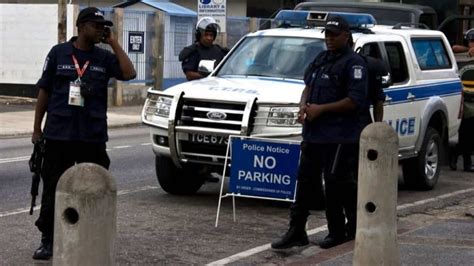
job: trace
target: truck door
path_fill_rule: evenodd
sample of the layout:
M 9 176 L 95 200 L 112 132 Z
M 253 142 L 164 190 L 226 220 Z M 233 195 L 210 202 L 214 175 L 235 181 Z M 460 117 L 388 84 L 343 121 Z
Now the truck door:
M 407 65 L 407 59 L 404 52 L 404 48 L 402 42 L 398 41 L 388 41 L 384 42 L 370 42 L 366 43 L 361 46 L 361 54 L 383 59 L 388 65 L 393 85 L 385 89 L 386 97 L 384 107 L 384 121 L 391 125 L 395 130 L 399 137 L 399 146 L 401 154 L 412 153 L 415 147 L 417 132 L 419 132 L 419 111 L 415 104 L 411 94 L 409 94 L 409 71 Z
M 400 41 L 384 41 L 383 45 L 390 71 L 393 85 L 385 90 L 386 95 L 386 99 L 384 111 L 384 120 L 394 128 L 398 135 L 399 139 L 400 153 L 403 155 L 413 154 L 418 136 L 420 132 L 420 122 L 421 106 L 416 97 L 414 85 L 414 80 L 410 78 L 410 71 L 407 64 L 413 65 L 410 58 L 407 58 L 406 53 L 409 50 L 406 44 Z

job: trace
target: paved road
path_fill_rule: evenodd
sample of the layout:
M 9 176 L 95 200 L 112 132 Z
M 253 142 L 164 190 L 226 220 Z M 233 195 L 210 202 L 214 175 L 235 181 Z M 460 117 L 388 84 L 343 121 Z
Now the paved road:
M 250 199 L 236 199 L 237 215 L 237 223 L 232 222 L 232 207 L 230 199 L 224 199 L 219 228 L 214 227 L 219 187 L 217 183 L 205 185 L 195 196 L 172 196 L 162 191 L 157 184 L 154 169 L 154 160 L 149 141 L 148 130 L 142 126 L 137 128 L 115 129 L 110 131 L 109 152 L 112 161 L 111 168 L 112 175 L 116 177 L 119 191 L 118 210 L 117 264 L 203 264 L 219 260 L 256 247 L 264 251 L 239 261 L 250 263 L 278 263 L 295 254 L 279 254 L 266 250 L 266 245 L 283 232 L 287 226 L 288 205 L 284 203 Z M 0 197 L 3 201 L 0 205 L 0 230 L 3 234 L 0 238 L 0 264 L 13 265 L 32 264 L 31 254 L 38 244 L 39 234 L 32 225 L 38 214 L 28 216 L 30 174 L 26 165 L 31 149 L 28 138 L 12 138 L 0 140 Z M 401 188 L 399 192 L 399 205 L 429 200 L 434 197 L 473 188 L 474 180 L 473 176 L 462 172 L 454 172 L 444 169 L 436 190 L 425 192 L 409 191 Z M 325 224 L 324 212 L 314 212 L 310 219 L 308 226 L 313 232 L 320 231 Z M 325 233 L 321 232 L 309 238 L 314 241 Z

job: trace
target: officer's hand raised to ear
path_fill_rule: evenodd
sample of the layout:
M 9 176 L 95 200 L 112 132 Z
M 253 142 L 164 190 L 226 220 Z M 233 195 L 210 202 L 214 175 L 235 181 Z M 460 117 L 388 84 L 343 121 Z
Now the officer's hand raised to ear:
M 103 32 L 103 36 L 101 40 L 102 43 L 109 44 L 111 43 L 111 41 L 115 40 L 114 37 L 114 36 L 110 28 L 110 27 L 105 26 Z

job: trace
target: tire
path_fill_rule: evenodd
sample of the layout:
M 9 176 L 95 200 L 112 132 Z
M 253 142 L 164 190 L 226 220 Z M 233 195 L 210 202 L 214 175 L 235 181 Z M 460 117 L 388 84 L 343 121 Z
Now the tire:
M 403 176 L 405 184 L 408 188 L 423 190 L 432 190 L 438 181 L 441 164 L 441 146 L 442 142 L 439 133 L 434 129 L 428 126 L 418 157 L 405 160 L 402 164 L 403 172 Z
M 168 193 L 177 195 L 181 195 L 192 194 L 198 191 L 203 184 L 205 179 L 205 176 L 197 165 L 190 164 L 186 164 L 181 168 L 176 167 L 170 158 L 161 156 L 156 156 L 155 161 L 155 165 L 157 178 L 160 185 L 163 190 Z

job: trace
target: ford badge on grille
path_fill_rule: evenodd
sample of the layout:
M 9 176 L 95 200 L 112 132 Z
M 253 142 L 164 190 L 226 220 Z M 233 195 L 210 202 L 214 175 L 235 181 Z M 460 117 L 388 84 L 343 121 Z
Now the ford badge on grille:
M 206 115 L 209 119 L 214 120 L 225 120 L 227 116 L 226 113 L 217 111 L 208 111 Z

